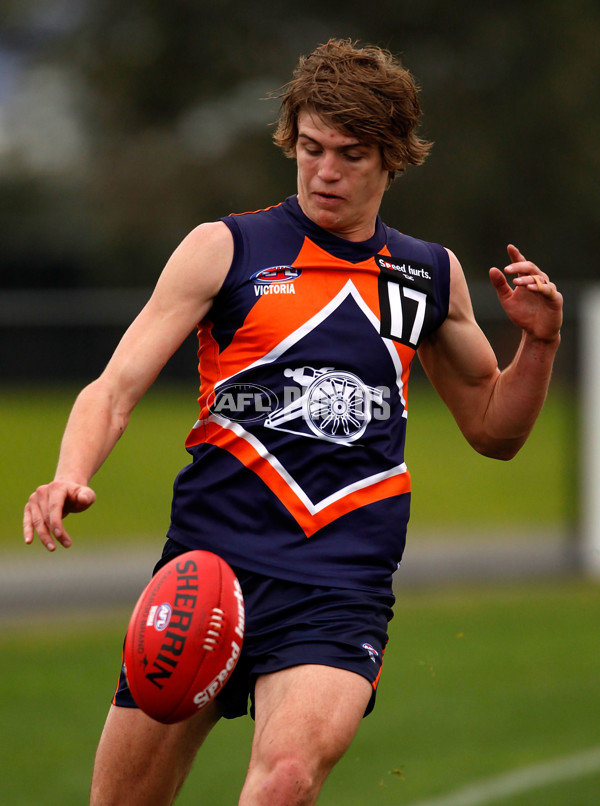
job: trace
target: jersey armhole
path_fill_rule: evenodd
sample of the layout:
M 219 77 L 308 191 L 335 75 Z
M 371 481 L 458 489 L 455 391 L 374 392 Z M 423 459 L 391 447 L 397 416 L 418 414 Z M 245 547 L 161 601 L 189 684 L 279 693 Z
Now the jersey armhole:
M 223 283 L 217 295 L 217 299 L 221 298 L 227 294 L 232 283 L 236 268 L 243 253 L 243 236 L 235 218 L 231 216 L 227 216 L 220 219 L 228 228 L 232 234 L 234 248 L 231 263 Z
M 437 326 L 439 327 L 447 317 L 449 309 L 450 277 L 450 259 L 447 250 L 439 244 L 435 243 L 428 243 L 434 255 L 436 264 L 440 270 L 435 272 L 436 296 L 439 302 L 439 319 Z

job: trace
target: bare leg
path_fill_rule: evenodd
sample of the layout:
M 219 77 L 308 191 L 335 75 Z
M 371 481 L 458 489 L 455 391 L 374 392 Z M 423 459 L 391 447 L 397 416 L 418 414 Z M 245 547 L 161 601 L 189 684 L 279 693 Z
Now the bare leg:
M 183 722 L 170 725 L 164 725 L 153 720 L 138 709 L 111 706 L 97 751 L 89 806 L 170 806 L 187 777 L 198 749 L 220 717 L 216 705 L 209 705 L 196 716 Z
M 249 771 L 238 806 L 310 806 L 315 803 L 327 775 L 348 748 L 358 728 L 372 692 L 369 682 L 361 676 L 349 671 L 316 665 L 302 665 L 258 678 L 256 686 L 256 725 Z

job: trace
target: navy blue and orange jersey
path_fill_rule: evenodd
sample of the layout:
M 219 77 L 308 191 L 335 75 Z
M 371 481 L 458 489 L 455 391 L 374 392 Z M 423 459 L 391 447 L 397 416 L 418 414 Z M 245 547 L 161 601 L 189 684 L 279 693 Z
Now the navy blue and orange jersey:
M 351 242 L 324 231 L 303 214 L 295 196 L 265 210 L 223 218 L 234 239 L 234 257 L 229 273 L 206 319 L 199 326 L 200 414 L 185 443 L 193 461 L 180 472 L 175 483 L 169 537 L 188 547 L 215 551 L 234 566 L 281 579 L 371 590 L 388 587 L 403 553 L 410 503 L 410 477 L 404 460 L 409 371 L 417 348 L 447 317 L 449 293 L 449 259 L 445 248 L 404 235 L 377 220 L 375 233 L 367 242 Z

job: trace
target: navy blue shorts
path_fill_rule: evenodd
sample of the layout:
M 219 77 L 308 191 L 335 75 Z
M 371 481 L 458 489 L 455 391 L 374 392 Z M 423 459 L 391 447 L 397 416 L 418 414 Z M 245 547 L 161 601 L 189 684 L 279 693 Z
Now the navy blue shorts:
M 250 713 L 254 716 L 253 694 L 255 681 L 261 675 L 304 664 L 318 664 L 352 671 L 366 678 L 374 689 L 364 716 L 373 710 L 387 639 L 387 625 L 393 614 L 394 595 L 387 592 L 380 595 L 365 591 L 309 585 L 270 578 L 234 568 L 243 590 L 246 613 L 245 635 L 241 654 L 233 674 L 217 698 L 224 717 L 234 718 L 248 714 L 248 699 L 251 703 Z M 136 707 L 128 688 L 123 668 L 112 703 L 119 706 Z M 189 549 L 169 539 L 154 573 L 170 560 Z

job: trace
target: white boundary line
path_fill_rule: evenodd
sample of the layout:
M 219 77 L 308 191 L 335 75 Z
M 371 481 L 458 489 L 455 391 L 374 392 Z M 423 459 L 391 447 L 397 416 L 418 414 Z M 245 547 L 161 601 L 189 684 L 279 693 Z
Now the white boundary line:
M 494 801 L 523 793 L 527 791 L 572 779 L 586 776 L 600 771 L 600 745 L 577 754 L 526 767 L 519 770 L 469 784 L 447 795 L 412 804 L 412 806 L 486 806 Z

